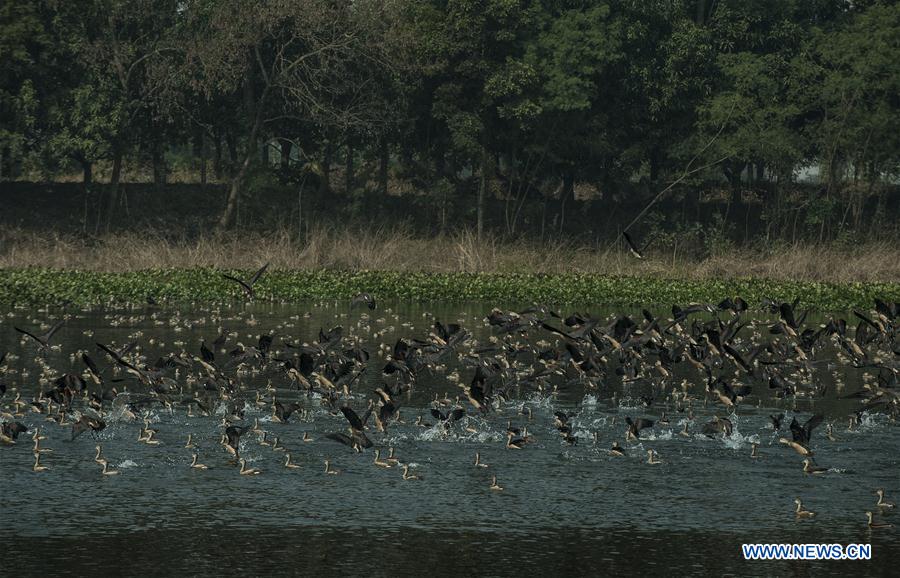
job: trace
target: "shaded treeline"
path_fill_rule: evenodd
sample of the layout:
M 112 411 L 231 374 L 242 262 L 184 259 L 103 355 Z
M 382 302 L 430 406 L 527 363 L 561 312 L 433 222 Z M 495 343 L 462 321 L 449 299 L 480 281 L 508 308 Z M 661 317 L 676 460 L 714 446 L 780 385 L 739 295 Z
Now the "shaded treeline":
M 819 242 L 844 237 L 889 238 L 897 233 L 897 180 L 900 152 L 900 4 L 885 1 L 797 0 L 552 1 L 528 0 L 274 0 L 260 4 L 229 0 L 90 0 L 76 3 L 41 0 L 3 4 L 0 14 L 0 180 L 51 180 L 78 169 L 83 186 L 55 185 L 52 201 L 72 230 L 94 233 L 136 223 L 202 229 L 278 225 L 298 233 L 323 221 L 400 224 L 423 232 L 460 230 L 544 239 L 570 237 L 586 243 L 612 239 L 632 223 L 642 239 L 695 235 L 701 244 L 776 239 Z M 8 211 L 3 222 L 22 224 L 32 185 L 3 183 L 4 204 L 28 198 Z M 129 167 L 147 167 L 152 187 L 124 185 Z M 203 186 L 183 188 L 166 183 L 173 173 L 186 174 Z M 814 185 L 797 183 L 799 171 L 812 167 L 818 175 Z
M 170 183 L 160 191 L 151 183 L 121 183 L 119 194 L 120 208 L 110 222 L 100 222 L 111 183 L 95 183 L 87 189 L 80 183 L 49 183 L 9 182 L 0 187 L 0 227 L 95 237 L 109 232 L 152 231 L 156 238 L 196 239 L 215 232 L 227 184 Z M 730 248 L 750 245 L 763 250 L 769 243 L 802 243 L 819 233 L 819 225 L 813 220 L 815 207 L 802 205 L 803 197 L 817 194 L 818 185 L 796 185 L 783 192 L 783 203 L 792 210 L 774 210 L 765 204 L 766 191 L 741 188 L 736 196 L 726 188 L 679 187 L 655 204 L 631 230 L 652 253 L 682 252 L 684 257 L 702 259 Z M 474 209 L 468 196 L 456 195 L 439 204 L 426 192 L 382 195 L 379 191 L 324 191 L 308 185 L 299 199 L 297 190 L 274 183 L 247 197 L 235 215 L 235 226 L 246 233 L 274 232 L 301 245 L 309 240 L 309 231 L 326 228 L 362 230 L 395 229 L 412 236 L 448 235 L 471 228 Z M 485 200 L 485 226 L 492 234 L 509 240 L 564 241 L 605 249 L 645 209 L 647 201 L 636 186 L 629 187 L 632 194 L 617 198 L 575 198 L 562 207 L 558 199 L 535 196 L 518 212 L 516 229 L 510 229 L 511 202 L 507 199 L 490 196 Z M 897 239 L 900 234 L 900 189 L 891 186 L 884 195 L 870 197 L 858 211 L 845 215 L 837 240 L 857 242 Z

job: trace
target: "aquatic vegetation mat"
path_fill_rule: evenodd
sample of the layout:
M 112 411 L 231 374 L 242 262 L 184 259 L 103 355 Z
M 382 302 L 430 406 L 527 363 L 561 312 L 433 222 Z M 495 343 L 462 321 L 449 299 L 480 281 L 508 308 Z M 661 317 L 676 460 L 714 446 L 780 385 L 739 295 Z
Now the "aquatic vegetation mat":
M 295 302 L 326 299 L 345 299 L 365 290 L 379 299 L 454 302 L 481 301 L 578 305 L 599 304 L 630 306 L 666 305 L 691 302 L 716 302 L 727 296 L 740 296 L 752 304 L 764 299 L 792 301 L 799 298 L 804 307 L 833 311 L 872 306 L 874 299 L 900 300 L 900 283 L 880 282 L 852 283 L 828 283 L 758 279 L 689 280 L 583 274 L 414 273 L 389 271 L 281 270 L 269 269 L 254 287 L 257 301 Z M 227 302 L 246 299 L 238 284 L 224 278 L 223 273 L 248 279 L 254 272 L 206 268 L 184 269 L 153 269 L 113 273 L 57 269 L 26 268 L 0 270 L 0 303 L 7 305 L 39 305 L 68 303 L 82 305 L 144 303 Z

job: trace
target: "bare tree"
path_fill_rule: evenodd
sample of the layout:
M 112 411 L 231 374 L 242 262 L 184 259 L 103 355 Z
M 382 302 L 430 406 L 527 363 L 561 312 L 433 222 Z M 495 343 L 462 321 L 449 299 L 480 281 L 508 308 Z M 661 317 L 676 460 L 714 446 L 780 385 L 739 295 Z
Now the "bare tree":
M 389 13 L 389 4 L 374 1 L 352 2 L 334 2 L 322 0 L 279 0 L 261 5 L 232 0 L 223 0 L 205 12 L 201 6 L 188 5 L 186 33 L 180 40 L 184 53 L 184 64 L 191 73 L 184 76 L 201 92 L 211 96 L 224 90 L 241 94 L 241 114 L 245 136 L 243 149 L 229 187 L 224 209 L 218 222 L 219 229 L 229 228 L 234 222 L 243 184 L 255 159 L 263 133 L 285 121 L 300 119 L 310 125 L 331 133 L 346 134 L 351 131 L 369 131 L 386 117 L 388 107 L 380 103 L 375 85 L 379 70 L 389 65 L 380 36 L 383 26 L 374 24 Z

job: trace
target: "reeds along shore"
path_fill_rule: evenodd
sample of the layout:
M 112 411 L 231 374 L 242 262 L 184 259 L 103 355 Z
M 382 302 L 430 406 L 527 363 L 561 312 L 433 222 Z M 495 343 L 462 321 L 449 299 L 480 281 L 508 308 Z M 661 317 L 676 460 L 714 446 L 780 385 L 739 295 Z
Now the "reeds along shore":
M 113 272 L 147 269 L 207 267 L 253 269 L 266 260 L 276 269 L 378 270 L 416 272 L 582 273 L 704 280 L 754 277 L 767 279 L 845 283 L 872 281 L 895 282 L 900 279 L 900 245 L 878 242 L 851 247 L 808 244 L 782 245 L 765 250 L 730 249 L 702 259 L 685 252 L 649 251 L 645 261 L 635 259 L 621 246 L 594 246 L 562 241 L 537 242 L 503 240 L 489 235 L 479 239 L 469 231 L 426 238 L 416 237 L 405 231 L 384 229 L 360 230 L 313 229 L 302 241 L 285 229 L 267 234 L 237 232 L 223 235 L 204 235 L 192 238 L 149 231 L 118 233 L 89 238 L 55 233 L 45 234 L 23 229 L 0 228 L 0 268 L 38 267 Z

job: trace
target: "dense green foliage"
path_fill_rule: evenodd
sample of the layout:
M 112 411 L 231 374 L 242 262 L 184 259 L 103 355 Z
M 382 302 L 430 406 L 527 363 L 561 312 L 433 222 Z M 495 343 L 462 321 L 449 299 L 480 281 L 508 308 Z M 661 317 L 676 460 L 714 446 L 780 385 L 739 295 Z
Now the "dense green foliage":
M 765 298 L 791 301 L 798 297 L 804 306 L 824 311 L 837 311 L 871 307 L 875 298 L 900 301 L 900 283 L 833 284 L 742 279 L 700 281 L 570 274 L 535 275 L 531 274 L 406 273 L 383 271 L 293 271 L 274 270 L 267 273 L 255 288 L 258 301 L 297 302 L 327 299 L 347 299 L 363 291 L 372 292 L 378 299 L 447 302 L 484 301 L 490 303 L 648 306 L 695 302 L 718 302 L 727 296 L 740 295 L 752 304 Z M 221 302 L 245 299 L 235 284 L 223 278 L 216 269 L 168 270 L 150 270 L 120 273 L 107 273 L 37 269 L 0 269 L 0 304 L 38 306 L 67 303 L 81 305 L 146 303 L 149 299 L 160 303 Z M 226 271 L 249 278 L 250 272 Z
M 186 161 L 206 174 L 206 158 L 230 188 L 219 225 L 232 225 L 242 195 L 264 193 L 267 181 L 310 184 L 321 190 L 389 192 L 389 183 L 406 182 L 431 196 L 427 202 L 444 204 L 448 196 L 472 195 L 472 224 L 481 230 L 488 198 L 505 198 L 504 233 L 517 234 L 523 206 L 552 197 L 564 208 L 579 182 L 589 184 L 607 200 L 635 191 L 634 183 L 644 183 L 647 199 L 677 179 L 753 183 L 769 195 L 766 211 L 783 209 L 779 193 L 806 165 L 820 168 L 823 187 L 789 202 L 809 208 L 804 217 L 824 235 L 836 236 L 847 226 L 864 232 L 863 206 L 900 173 L 900 3 L 875 0 L 693 0 L 584 2 L 568 0 L 281 0 L 259 3 L 230 0 L 85 0 L 81 2 L 4 2 L 0 18 L 0 178 L 80 167 L 89 182 L 96 162 L 112 164 L 112 181 L 118 183 L 124 158 L 148 163 L 160 185 L 173 164 Z M 117 211 L 117 187 L 110 188 L 107 211 Z M 331 182 L 339 160 L 343 183 Z M 564 227 L 562 209 L 552 226 Z

